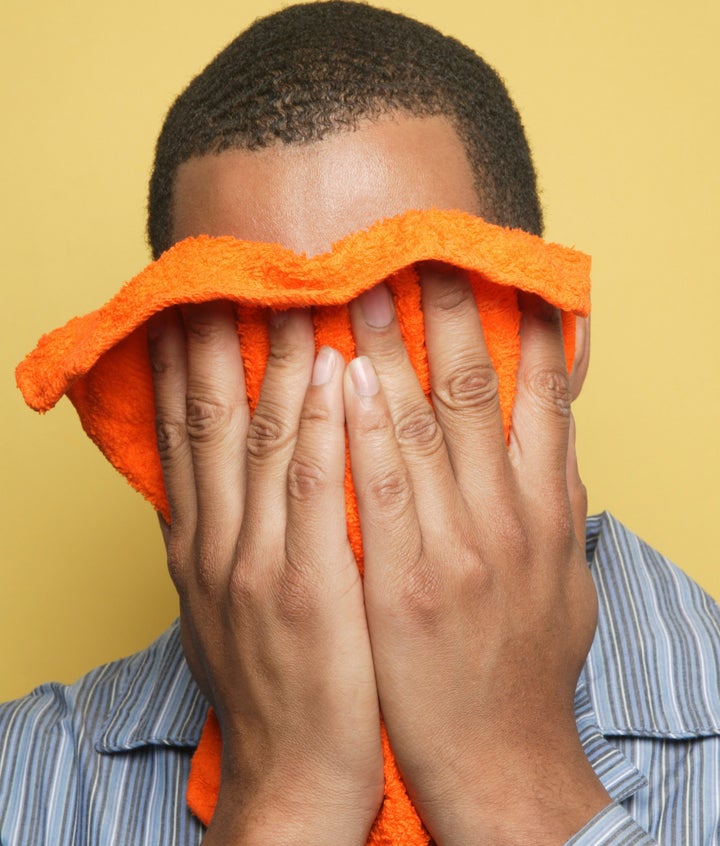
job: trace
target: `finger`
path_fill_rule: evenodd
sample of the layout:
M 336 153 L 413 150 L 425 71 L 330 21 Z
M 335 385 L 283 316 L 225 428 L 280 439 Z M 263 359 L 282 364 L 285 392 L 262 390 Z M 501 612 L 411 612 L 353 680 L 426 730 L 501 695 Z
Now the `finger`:
M 511 461 L 522 469 L 518 476 L 528 490 L 536 490 L 541 497 L 554 493 L 567 495 L 565 472 L 570 420 L 570 389 L 563 345 L 561 324 L 559 312 L 535 295 L 518 293 L 518 303 L 522 312 L 521 327 L 521 353 L 518 371 L 516 400 L 513 411 L 510 447 Z
M 435 411 L 443 430 L 454 472 L 464 496 L 477 503 L 497 496 L 497 487 L 505 479 L 508 469 L 507 453 L 498 392 L 498 380 L 487 349 L 474 295 L 466 273 L 455 268 L 433 262 L 424 264 L 421 269 L 422 296 L 426 343 Z
M 383 395 L 391 416 L 396 444 L 411 478 L 416 504 L 427 528 L 434 522 L 443 526 L 457 507 L 457 488 L 445 446 L 443 433 L 431 405 L 425 396 L 409 359 L 395 314 L 389 289 L 385 284 L 380 284 L 362 295 L 350 304 L 350 315 L 358 356 L 369 358 L 382 386 Z
M 318 353 L 302 407 L 296 446 L 287 471 L 287 496 L 288 508 L 286 538 L 286 554 L 289 561 L 305 568 L 319 566 L 326 570 L 329 562 L 333 568 L 349 563 L 353 568 L 352 579 L 357 580 L 357 569 L 348 550 L 344 488 L 345 466 L 345 419 L 342 389 L 344 360 L 338 351 L 324 346 Z
M 186 428 L 186 405 L 187 373 L 185 331 L 180 313 L 173 308 L 155 315 L 148 323 L 147 334 L 155 404 L 155 419 L 157 442 L 172 524 L 176 532 L 194 533 L 196 513 L 196 495 L 192 456 Z
M 225 302 L 211 302 L 186 307 L 184 311 L 187 340 L 188 367 L 186 405 L 186 425 L 193 459 L 198 515 L 198 534 L 201 545 L 210 544 L 217 560 L 225 560 L 230 544 L 234 544 L 241 523 L 244 471 L 243 445 L 248 423 L 248 407 L 233 304 Z
M 407 569 L 421 560 L 422 548 L 421 529 L 417 514 L 412 481 L 396 439 L 392 417 L 377 375 L 368 357 L 359 357 L 350 362 L 344 377 L 344 399 L 352 473 L 361 525 L 365 563 L 366 586 L 372 590 L 373 583 L 388 579 L 398 585 Z
M 580 477 L 576 449 L 576 429 L 574 417 L 571 413 L 570 417 L 568 447 L 566 465 L 566 473 L 570 503 L 577 540 L 581 549 L 585 549 L 586 522 L 588 507 L 587 490 Z
M 243 535 L 250 541 L 249 531 L 257 542 L 264 543 L 269 540 L 276 542 L 284 538 L 287 518 L 286 493 L 288 466 L 296 444 L 301 411 L 306 390 L 311 378 L 314 356 L 314 335 L 310 311 L 294 309 L 276 314 L 271 321 L 269 332 L 270 342 L 269 356 L 258 402 L 248 430 L 247 441 L 247 491 Z

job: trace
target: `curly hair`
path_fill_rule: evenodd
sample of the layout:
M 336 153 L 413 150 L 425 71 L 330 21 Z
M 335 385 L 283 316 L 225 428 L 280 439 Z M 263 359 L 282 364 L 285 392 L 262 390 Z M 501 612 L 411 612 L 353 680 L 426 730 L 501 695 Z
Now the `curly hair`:
M 147 234 L 155 258 L 171 245 L 173 183 L 178 166 L 191 158 L 230 149 L 260 149 L 273 143 L 302 144 L 317 141 L 331 133 L 354 130 L 360 121 L 402 111 L 418 117 L 442 115 L 450 120 L 463 144 L 475 176 L 475 186 L 487 220 L 542 235 L 543 224 L 533 164 L 521 120 L 501 78 L 487 63 L 459 41 L 408 17 L 362 3 L 332 0 L 295 5 L 255 22 L 218 54 L 178 97 L 168 112 L 158 140 L 149 188 Z

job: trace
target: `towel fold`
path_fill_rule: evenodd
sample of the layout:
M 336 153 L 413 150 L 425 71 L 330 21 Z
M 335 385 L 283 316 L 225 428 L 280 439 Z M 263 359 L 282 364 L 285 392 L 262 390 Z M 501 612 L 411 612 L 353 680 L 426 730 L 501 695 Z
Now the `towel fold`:
M 202 236 L 181 241 L 129 282 L 103 307 L 48 334 L 16 369 L 17 382 L 29 406 L 46 412 L 66 393 L 76 408 L 85 431 L 117 469 L 166 517 L 170 518 L 155 439 L 154 406 L 145 325 L 151 315 L 173 305 L 222 299 L 236 302 L 239 339 L 251 409 L 256 405 L 268 353 L 267 321 L 270 310 L 312 305 L 317 346 L 331 345 L 349 360 L 355 352 L 346 303 L 384 279 L 392 292 L 404 342 L 423 389 L 429 397 L 429 379 L 416 262 L 435 259 L 466 269 L 475 294 L 491 359 L 498 374 L 501 405 L 506 436 L 509 432 L 520 348 L 517 290 L 535 293 L 563 311 L 563 332 L 568 368 L 574 355 L 574 316 L 589 314 L 589 256 L 517 230 L 505 229 L 458 211 L 408 211 L 341 239 L 330 252 L 309 259 L 276 245 Z M 408 798 L 384 734 L 386 798 L 368 841 L 373 844 L 427 844 L 429 839 Z M 193 761 L 187 802 L 207 825 L 214 810 L 219 782 L 221 736 L 212 711 Z M 346 478 L 348 536 L 362 570 L 362 543 L 354 493 L 349 473 Z

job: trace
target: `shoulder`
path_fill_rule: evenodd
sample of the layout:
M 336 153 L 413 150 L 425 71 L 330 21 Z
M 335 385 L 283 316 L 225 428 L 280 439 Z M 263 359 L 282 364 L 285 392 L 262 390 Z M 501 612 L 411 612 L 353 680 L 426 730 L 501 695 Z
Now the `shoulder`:
M 598 591 L 599 607 L 598 631 L 588 662 L 590 684 L 602 727 L 613 733 L 648 733 L 669 738 L 696 737 L 703 734 L 716 734 L 720 729 L 720 693 L 716 682 L 720 671 L 720 609 L 715 601 L 674 564 L 607 513 L 588 521 L 588 557 Z
M 720 843 L 720 798 L 715 788 L 720 760 L 720 612 L 717 603 L 674 564 L 607 513 L 588 520 L 587 557 L 597 586 L 599 611 L 597 631 L 579 687 L 580 724 L 589 736 L 588 753 L 612 798 L 622 803 L 632 818 L 659 843 Z
M 93 741 L 118 690 L 132 673 L 133 665 L 137 660 L 134 656 L 95 669 L 70 686 L 57 683 L 43 684 L 22 698 L 0 705 L 0 842 L 18 844 L 49 841 L 51 836 L 64 845 L 67 832 L 56 828 L 56 815 L 67 815 L 77 804 L 82 761 L 92 754 Z
M 674 615 L 684 607 L 695 618 L 708 622 L 714 635 L 720 633 L 720 610 L 716 602 L 695 582 L 675 564 L 643 540 L 609 513 L 605 513 L 588 518 L 587 547 L 588 559 L 596 580 L 609 600 L 629 592 L 634 595 L 667 608 Z
M 158 661 L 173 645 L 176 634 L 175 624 L 144 650 L 128 657 L 95 668 L 70 685 L 53 682 L 41 685 L 20 699 L 0 704 L 0 749 L 7 749 L 15 745 L 28 742 L 24 737 L 38 738 L 40 732 L 46 738 L 53 736 L 66 741 L 77 741 L 92 734 L 133 680 L 143 675 L 152 674 L 158 665 Z
M 186 751 L 196 740 L 206 707 L 190 676 L 181 648 L 176 624 L 142 652 L 97 668 L 69 686 L 56 683 L 42 685 L 21 699 L 0 705 L 0 843 L 29 844 L 44 842 L 70 845 L 79 831 L 96 831 L 96 842 L 117 842 L 102 832 L 115 831 L 120 806 L 127 812 L 131 801 L 138 808 L 147 798 L 148 809 L 162 822 L 166 813 L 159 798 L 154 806 L 149 799 L 156 792 L 152 788 L 166 780 L 168 767 L 173 767 L 179 782 Z M 181 753 L 171 762 L 169 756 L 154 762 L 153 748 Z
M 39 770 L 45 769 L 59 750 L 70 746 L 75 747 L 93 734 L 117 696 L 118 691 L 133 674 L 138 657 L 132 656 L 96 668 L 69 686 L 55 682 L 42 684 L 22 698 L 0 705 L 0 768 L 0 786 L 6 779 L 8 771 L 22 764 L 16 753 L 20 750 L 33 758 L 39 748 L 43 752 L 37 763 Z

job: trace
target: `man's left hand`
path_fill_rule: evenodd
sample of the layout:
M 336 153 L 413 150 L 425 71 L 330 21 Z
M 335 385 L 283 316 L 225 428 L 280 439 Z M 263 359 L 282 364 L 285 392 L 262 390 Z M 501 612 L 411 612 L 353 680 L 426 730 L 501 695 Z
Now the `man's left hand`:
M 365 602 L 381 708 L 395 755 L 415 806 L 438 846 L 461 844 L 562 844 L 610 801 L 583 752 L 574 717 L 574 691 L 596 629 L 597 599 L 582 547 L 587 499 L 575 463 L 569 388 L 559 314 L 536 297 L 522 295 L 521 358 L 509 445 L 505 441 L 497 385 L 471 288 L 463 273 L 428 264 L 422 270 L 423 305 L 433 404 L 427 402 L 408 359 L 386 286 L 379 286 L 352 303 L 351 312 L 359 356 L 346 370 L 345 401 L 352 469 L 360 513 L 365 557 Z

